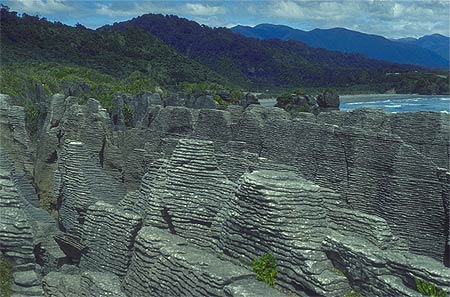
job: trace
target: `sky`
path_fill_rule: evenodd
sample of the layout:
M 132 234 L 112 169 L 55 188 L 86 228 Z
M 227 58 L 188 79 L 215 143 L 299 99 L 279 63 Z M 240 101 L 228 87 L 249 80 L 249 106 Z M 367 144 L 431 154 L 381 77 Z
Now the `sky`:
M 147 13 L 174 14 L 213 27 L 231 27 L 239 24 L 243 25 L 252 26 L 263 23 L 286 25 L 294 28 L 308 31 L 317 28 L 325 29 L 327 28 L 342 27 L 366 33 L 381 35 L 388 38 L 419 37 L 436 33 L 450 36 L 450 0 L 321 0 L 317 1 L 305 0 L 223 1 L 212 0 L 208 1 L 175 1 L 171 0 L 161 1 L 123 1 L 111 0 L 107 1 L 33 0 L 0 0 L 1 4 L 8 6 L 11 10 L 32 15 L 38 15 L 52 21 L 58 21 L 70 25 L 81 24 L 89 28 L 95 29 L 103 25 L 126 20 Z

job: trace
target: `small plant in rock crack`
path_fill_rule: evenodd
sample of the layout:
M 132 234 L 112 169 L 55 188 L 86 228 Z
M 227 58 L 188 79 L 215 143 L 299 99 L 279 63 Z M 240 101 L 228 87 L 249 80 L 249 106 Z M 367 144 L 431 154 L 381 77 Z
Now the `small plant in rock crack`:
M 435 285 L 430 283 L 425 280 L 423 280 L 416 278 L 415 280 L 417 289 L 420 293 L 426 296 L 435 297 L 448 297 L 448 295 L 447 291 L 443 290 L 438 291 L 438 290 Z
M 11 285 L 12 287 L 13 277 L 13 269 L 11 264 L 7 259 L 0 255 L 0 296 L 4 296 L 7 297 L 11 296 L 12 292 Z
M 252 269 L 256 274 L 257 279 L 266 283 L 270 286 L 273 287 L 275 283 L 275 280 L 277 273 L 275 257 L 269 251 L 252 262 Z

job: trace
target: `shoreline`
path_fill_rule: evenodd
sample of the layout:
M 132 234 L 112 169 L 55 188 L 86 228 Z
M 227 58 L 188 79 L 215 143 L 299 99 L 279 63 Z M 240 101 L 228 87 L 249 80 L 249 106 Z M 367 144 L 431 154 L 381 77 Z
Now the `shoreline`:
M 450 97 L 450 95 L 430 95 L 408 94 L 361 94 L 359 95 L 340 95 L 339 97 L 341 102 L 347 103 L 360 102 L 377 101 L 381 101 L 390 99 L 395 100 L 411 98 L 415 98 L 428 97 L 426 98 L 435 97 Z

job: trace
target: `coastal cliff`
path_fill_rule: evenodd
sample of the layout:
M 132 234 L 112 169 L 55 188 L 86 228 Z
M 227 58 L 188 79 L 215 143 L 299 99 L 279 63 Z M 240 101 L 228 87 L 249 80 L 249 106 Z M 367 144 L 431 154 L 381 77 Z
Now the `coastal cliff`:
M 450 276 L 449 263 L 450 146 L 449 133 L 450 114 L 428 112 L 401 114 L 389 114 L 381 111 L 323 112 L 316 116 L 308 113 L 291 114 L 279 108 L 230 106 L 225 110 L 159 105 L 159 100 L 132 103 L 126 116 L 119 97 L 111 115 L 93 98 L 84 103 L 78 98 L 57 94 L 47 99 L 35 142 L 26 129 L 24 108 L 13 105 L 8 95 L 0 95 L 2 210 L 0 236 L 0 252 L 14 265 L 14 293 L 37 296 L 172 296 L 341 296 L 356 290 L 363 296 L 420 296 L 415 287 L 415 279 L 421 279 L 449 291 Z M 277 261 L 276 287 L 272 288 L 257 280 L 248 263 L 270 251 Z M 24 273 L 34 276 L 24 283 Z

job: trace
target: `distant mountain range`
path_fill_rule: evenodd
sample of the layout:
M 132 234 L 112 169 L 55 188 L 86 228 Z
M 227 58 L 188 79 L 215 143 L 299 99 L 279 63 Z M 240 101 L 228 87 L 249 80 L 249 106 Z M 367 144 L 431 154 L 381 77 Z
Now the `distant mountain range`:
M 357 53 L 365 55 L 371 58 L 398 63 L 419 65 L 427 67 L 445 68 L 449 68 L 449 37 L 436 34 L 422 37 L 418 39 L 408 38 L 397 40 L 390 40 L 381 36 L 363 33 L 342 28 L 324 29 L 316 29 L 309 31 L 305 31 L 281 25 L 265 24 L 261 24 L 253 27 L 245 26 L 236 26 L 230 29 L 234 32 L 239 33 L 245 36 L 261 39 L 270 39 L 293 40 L 302 42 L 310 46 L 348 53 Z
M 2 66 L 28 69 L 32 63 L 56 62 L 62 65 L 86 67 L 112 76 L 119 79 L 130 79 L 138 83 L 150 82 L 169 89 L 181 86 L 183 82 L 194 83 L 213 82 L 232 88 L 241 88 L 246 90 L 265 89 L 275 92 L 305 88 L 316 90 L 331 87 L 341 90 L 376 92 L 395 91 L 405 93 L 448 93 L 448 80 L 446 72 L 426 69 L 419 66 L 405 65 L 373 59 L 361 54 L 347 53 L 312 47 L 298 41 L 273 39 L 265 40 L 246 37 L 225 28 L 211 28 L 180 17 L 148 14 L 123 22 L 92 30 L 79 25 L 73 27 L 24 14 L 20 15 L 2 7 L 0 20 L 1 24 L 0 46 Z M 20 85 L 20 78 L 16 78 L 16 85 Z M 403 44 L 407 48 L 413 45 Z
M 293 86 L 343 86 L 363 84 L 383 81 L 387 72 L 402 72 L 421 69 L 416 67 L 375 60 L 359 54 L 350 53 L 344 53 L 311 47 L 302 42 L 273 39 L 265 40 L 249 38 L 225 28 L 211 28 L 183 18 L 153 14 L 146 14 L 127 21 L 100 28 L 98 31 L 110 31 L 137 28 L 142 29 L 160 39 L 183 55 L 207 66 L 214 71 L 227 78 L 237 85 L 244 86 L 288 87 Z
M 396 41 L 408 44 L 416 45 L 417 46 L 428 49 L 436 53 L 445 59 L 450 60 L 450 37 L 445 36 L 438 34 L 433 34 L 431 35 L 427 35 L 417 39 L 412 37 L 407 38 L 397 39 Z

